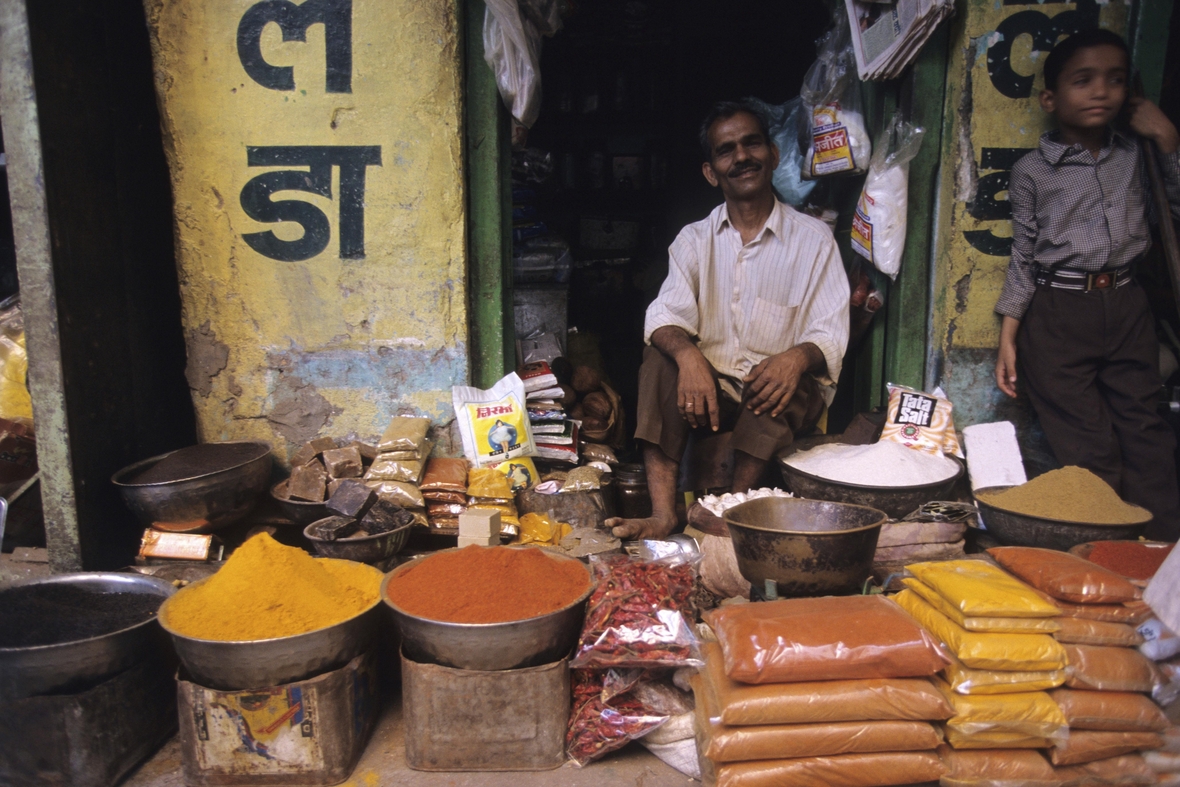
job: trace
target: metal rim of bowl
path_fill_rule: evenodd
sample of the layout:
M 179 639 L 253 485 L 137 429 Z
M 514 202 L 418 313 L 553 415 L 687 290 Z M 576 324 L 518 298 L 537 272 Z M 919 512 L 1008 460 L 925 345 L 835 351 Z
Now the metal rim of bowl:
M 883 511 L 865 505 L 833 501 L 815 500 L 808 498 L 757 498 L 738 505 L 726 511 L 723 519 L 727 527 L 732 526 L 770 533 L 807 536 L 837 536 L 862 532 L 868 530 L 881 527 L 890 518 Z M 877 514 L 881 517 L 877 522 L 855 528 L 836 530 L 802 531 L 762 527 L 757 525 L 730 521 L 729 513 L 749 504 L 763 499 L 776 499 L 801 503 L 820 504 L 842 506 L 867 510 Z
M 147 575 L 138 574 L 134 576 L 136 585 L 142 580 L 161 589 L 171 590 L 161 597 L 161 605 L 153 615 L 145 620 L 113 631 L 81 639 L 43 645 L 15 647 L 0 647 L 0 654 L 17 652 L 29 653 L 57 648 L 67 645 L 75 645 L 113 636 L 147 625 L 160 618 L 160 610 L 165 602 L 177 592 L 177 588 L 167 581 Z M 20 580 L 7 585 L 0 590 L 0 595 L 4 592 L 22 587 L 52 584 L 72 585 L 80 577 L 121 581 L 131 575 L 118 572 L 73 572 L 42 578 Z M 153 595 L 145 593 L 141 595 Z
M 161 626 L 168 635 L 191 641 L 214 644 L 237 645 L 250 645 L 264 643 L 272 643 L 288 640 L 322 631 L 340 625 L 369 613 L 382 602 L 380 592 L 377 600 L 353 616 L 319 628 L 286 636 L 261 639 L 245 640 L 229 640 L 209 639 L 192 636 L 176 631 L 165 622 L 164 603 L 156 614 Z M 380 570 L 368 564 L 341 558 L 333 558 L 318 556 L 312 558 L 319 560 L 335 560 L 352 563 L 365 567 L 380 574 Z M 179 590 L 169 600 L 184 591 L 202 584 L 213 578 L 217 574 L 213 574 L 190 584 Z M 379 588 L 385 587 L 383 581 Z
M 389 606 L 395 613 L 420 621 L 439 626 L 469 629 L 485 629 L 502 626 L 522 624 L 567 611 L 586 601 L 597 586 L 592 573 L 581 561 L 575 558 L 541 549 L 542 553 L 556 560 L 567 560 L 577 563 L 587 571 L 589 583 L 587 589 L 575 600 L 559 609 L 528 618 L 488 623 L 461 623 L 450 621 L 443 621 L 426 618 L 408 612 L 394 604 L 386 592 L 389 582 L 402 572 L 417 564 L 420 560 L 429 558 L 429 555 L 411 560 L 398 566 L 384 576 L 380 589 L 380 600 Z M 510 546 L 502 548 L 517 549 L 535 548 L 528 545 Z M 458 551 L 457 547 L 432 553 L 432 555 Z
M 1138 509 L 1148 516 L 1144 519 L 1139 521 L 1126 523 L 1090 522 L 1052 518 L 1028 514 L 1001 507 L 978 498 L 979 493 L 998 493 L 1013 488 L 1012 486 L 994 486 L 981 488 L 973 491 L 973 497 L 978 507 L 992 509 L 1006 514 L 1049 523 L 1090 527 L 1100 527 L 1121 528 L 1135 527 L 1147 524 L 1154 516 L 1151 512 L 1141 506 L 1123 501 L 1125 505 Z
M 340 539 L 331 541 L 313 536 L 309 530 L 324 519 L 320 519 L 305 526 L 303 530 L 303 535 L 310 541 L 316 544 L 320 543 L 327 544 L 363 544 L 378 540 L 382 538 L 388 538 L 400 533 L 414 525 L 413 521 L 393 530 L 381 533 L 354 538 L 350 537 L 345 539 Z
M 804 449 L 790 450 L 799 444 L 793 443 L 784 453 L 780 453 L 777 457 L 780 466 L 788 468 L 792 472 L 818 482 L 837 485 L 849 488 L 876 491 L 894 491 L 903 492 L 914 491 L 943 484 L 956 483 L 962 478 L 966 471 L 965 463 L 957 457 L 945 454 L 942 455 L 956 464 L 957 470 L 953 475 L 941 480 L 922 484 L 905 486 L 885 485 L 865 485 L 825 478 L 799 469 L 785 461 L 787 457 L 822 445 L 839 444 L 835 440 L 825 442 L 818 442 Z
M 273 446 L 268 441 L 254 440 L 227 441 L 216 444 L 223 445 L 231 445 L 242 444 L 258 446 L 262 450 L 258 455 L 228 467 L 188 477 L 148 483 L 133 483 L 119 480 L 123 476 L 130 476 L 142 469 L 146 469 L 182 449 L 171 451 L 133 463 L 116 472 L 111 478 L 111 482 L 116 486 L 128 488 L 144 488 L 161 486 L 206 478 L 237 469 L 261 459 L 272 452 Z

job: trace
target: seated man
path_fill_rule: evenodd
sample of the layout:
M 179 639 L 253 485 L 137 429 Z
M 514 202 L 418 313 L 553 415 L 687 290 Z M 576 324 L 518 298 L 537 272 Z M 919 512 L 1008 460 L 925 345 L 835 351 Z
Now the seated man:
M 718 103 L 704 120 L 700 133 L 704 177 L 722 192 L 725 201 L 704 220 L 685 226 L 669 249 L 669 273 L 646 315 L 644 360 L 640 370 L 637 438 L 642 447 L 654 515 L 647 519 L 607 520 L 619 538 L 663 538 L 677 526 L 675 503 L 679 467 L 690 430 L 732 428 L 731 444 L 735 454 L 733 490 L 745 490 L 756 484 L 768 462 L 799 433 L 812 429 L 833 396 L 849 334 L 849 282 L 828 226 L 779 202 L 772 191 L 772 174 L 779 162 L 779 152 L 769 138 L 768 125 L 760 110 L 744 102 Z

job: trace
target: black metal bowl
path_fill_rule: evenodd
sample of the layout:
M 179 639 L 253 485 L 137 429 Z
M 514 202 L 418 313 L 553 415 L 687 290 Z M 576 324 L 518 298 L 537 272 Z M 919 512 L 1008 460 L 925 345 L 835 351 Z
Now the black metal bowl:
M 321 519 L 334 515 L 333 511 L 329 510 L 324 502 L 312 502 L 288 499 L 287 494 L 288 479 L 275 484 L 271 489 L 271 496 L 282 512 L 297 525 L 306 526 Z
M 805 472 L 786 464 L 786 459 L 796 453 L 812 449 L 820 445 L 841 442 L 839 434 L 798 439 L 779 454 L 778 458 L 786 488 L 800 498 L 840 502 L 866 506 L 877 509 L 896 519 L 910 514 L 923 504 L 932 500 L 945 499 L 965 472 L 965 465 L 955 457 L 950 457 L 958 466 L 958 472 L 950 478 L 932 483 L 913 486 L 878 486 L 860 485 L 826 479 Z
M 305 527 L 304 536 L 312 543 L 318 555 L 325 557 L 350 560 L 370 564 L 378 563 L 393 556 L 405 546 L 413 526 L 412 522 L 389 532 L 328 541 L 318 537 L 314 533 L 318 520 Z
M 778 596 L 795 597 L 851 594 L 859 591 L 862 583 L 871 575 L 873 559 L 881 527 L 889 517 L 878 509 L 848 503 L 775 497 L 751 500 L 726 511 L 724 518 L 731 535 L 740 573 L 761 593 L 768 580 L 774 580 Z
M 975 489 L 976 504 L 980 512 L 980 519 L 987 532 L 1004 545 L 1038 547 L 1068 552 L 1073 547 L 1089 541 L 1135 539 L 1141 534 L 1146 524 L 1153 517 L 1149 511 L 1141 508 L 1144 518 L 1143 522 L 1132 524 L 1094 524 L 1031 516 L 1005 510 L 986 503 L 978 495 L 1005 491 L 1010 485 Z

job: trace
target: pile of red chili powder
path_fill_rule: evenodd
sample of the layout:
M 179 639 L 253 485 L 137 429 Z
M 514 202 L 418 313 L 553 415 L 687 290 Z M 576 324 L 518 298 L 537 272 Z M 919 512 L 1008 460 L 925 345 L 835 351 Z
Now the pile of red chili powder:
M 1148 545 L 1133 541 L 1101 541 L 1095 543 L 1087 558 L 1092 562 L 1109 570 L 1131 579 L 1147 580 L 1152 578 L 1172 550 L 1173 545 Z
M 536 547 L 519 549 L 500 547 L 469 546 L 459 550 L 442 552 L 420 559 L 388 582 L 385 593 L 399 609 L 414 616 L 438 621 L 460 623 L 499 623 L 528 619 L 556 611 L 570 604 L 587 591 L 591 581 L 588 570 L 579 562 L 552 557 Z

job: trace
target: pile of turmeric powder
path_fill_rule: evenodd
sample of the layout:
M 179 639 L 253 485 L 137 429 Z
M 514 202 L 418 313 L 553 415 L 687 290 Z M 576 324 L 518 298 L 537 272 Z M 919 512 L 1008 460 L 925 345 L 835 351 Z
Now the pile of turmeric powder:
M 224 641 L 249 641 L 297 635 L 332 625 L 353 617 L 378 601 L 381 572 L 369 566 L 345 560 L 313 558 L 302 550 L 282 545 L 263 532 L 251 538 L 234 551 L 223 567 L 209 579 L 182 589 L 167 601 L 160 611 L 160 618 L 170 629 L 182 635 L 200 639 Z

